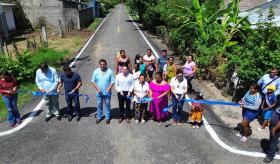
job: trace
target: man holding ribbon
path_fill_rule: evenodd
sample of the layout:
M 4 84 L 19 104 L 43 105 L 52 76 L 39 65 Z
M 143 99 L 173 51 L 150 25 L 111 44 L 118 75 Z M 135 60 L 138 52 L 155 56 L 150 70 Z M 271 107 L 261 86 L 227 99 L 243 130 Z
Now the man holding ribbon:
M 111 69 L 107 68 L 107 63 L 105 59 L 101 59 L 99 62 L 99 67 L 101 68 L 97 68 L 93 73 L 93 75 L 91 81 L 93 86 L 96 90 L 97 91 L 96 95 L 97 111 L 97 117 L 96 124 L 99 124 L 103 116 L 103 101 L 105 101 L 105 114 L 106 124 L 109 124 L 110 122 L 110 112 L 111 90 L 115 82 L 114 75 L 113 71 Z
M 57 117 L 57 120 L 61 120 L 61 117 L 59 111 L 59 104 L 58 99 L 57 86 L 59 81 L 57 71 L 56 72 L 55 68 L 49 67 L 47 63 L 44 63 L 40 65 L 39 68 L 36 72 L 36 76 L 35 80 L 36 84 L 40 91 L 44 94 L 44 98 L 47 102 L 46 104 L 48 108 L 47 109 L 45 121 L 48 122 L 53 115 Z
M 65 98 L 67 105 L 67 113 L 68 121 L 70 121 L 76 116 L 77 116 L 76 120 L 79 121 L 81 118 L 80 110 L 79 93 L 79 89 L 82 85 L 82 82 L 79 74 L 75 72 L 72 72 L 71 67 L 67 65 L 63 67 L 63 69 L 64 73 L 60 75 L 60 80 L 57 91 L 59 93 L 61 93 L 61 89 L 64 83 L 65 97 Z M 72 107 L 72 103 L 74 101 L 74 112 L 73 114 Z
M 173 112 L 173 125 L 181 125 L 181 120 L 180 115 L 182 111 L 184 102 L 183 100 L 188 89 L 188 83 L 186 79 L 185 79 L 183 75 L 183 71 L 181 70 L 177 70 L 176 75 L 177 76 L 172 78 L 170 83 L 172 95 L 172 99 L 173 109 L 172 114 Z
M 119 123 L 121 123 L 125 118 L 128 124 L 129 122 L 130 124 L 129 116 L 131 100 L 130 99 L 131 93 L 133 88 L 132 88 L 134 81 L 133 75 L 129 73 L 128 67 L 127 66 L 123 66 L 122 68 L 122 72 L 117 75 L 116 77 L 115 90 L 116 88 L 119 104 L 119 112 L 120 118 L 118 122 Z M 124 103 L 126 106 L 126 108 L 124 108 Z

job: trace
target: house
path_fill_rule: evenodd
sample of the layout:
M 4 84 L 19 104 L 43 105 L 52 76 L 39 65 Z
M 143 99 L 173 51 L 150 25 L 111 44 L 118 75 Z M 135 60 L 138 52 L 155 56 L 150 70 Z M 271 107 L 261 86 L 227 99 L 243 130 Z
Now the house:
M 13 10 L 12 11 L 13 6 L 16 6 L 13 4 L 5 3 L 1 3 L 0 6 L 0 13 L 3 13 L 4 18 L 3 16 L 3 18 L 5 22 L 4 23 L 6 27 L 9 30 L 7 31 L 15 30 L 16 28 L 14 19 Z M 1 7 L 2 5 L 2 9 Z
M 58 27 L 60 23 L 64 29 L 75 29 L 79 30 L 84 28 L 88 26 L 94 19 L 93 14 L 93 7 L 89 7 L 86 3 L 83 3 L 78 0 L 21 0 L 20 2 L 22 6 L 24 12 L 31 23 L 32 26 L 35 27 L 39 26 L 40 21 L 44 20 L 47 26 L 52 27 Z
M 271 1 L 272 0 L 240 0 L 240 5 L 239 3 L 240 7 L 240 11 L 243 12 L 254 7 L 261 5 L 267 2 Z M 228 4 L 230 0 L 225 0 L 225 4 Z
M 249 12 L 253 12 L 253 13 L 249 15 L 248 19 L 254 26 L 252 27 L 254 28 L 256 27 L 255 24 L 259 22 L 266 22 L 269 20 L 267 19 L 270 11 L 270 9 L 272 9 L 274 13 L 274 19 L 272 19 L 272 22 L 278 27 L 280 27 L 280 0 L 273 0 L 258 6 L 254 6 L 254 7 L 247 10 L 242 13 L 241 14 L 241 15 L 245 15 L 249 13 Z

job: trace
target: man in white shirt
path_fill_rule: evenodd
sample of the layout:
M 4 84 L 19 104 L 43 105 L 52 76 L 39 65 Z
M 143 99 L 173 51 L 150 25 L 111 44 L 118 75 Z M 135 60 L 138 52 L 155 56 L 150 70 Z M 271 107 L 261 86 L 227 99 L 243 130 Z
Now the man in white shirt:
M 147 67 L 148 74 L 150 82 L 153 78 L 153 74 L 155 67 L 155 57 L 156 56 L 152 55 L 152 51 L 151 49 L 147 49 L 147 53 L 148 54 L 144 55 L 143 59 Z
M 183 71 L 182 70 L 178 70 L 176 73 L 176 77 L 174 77 L 172 78 L 170 83 L 172 95 L 172 99 L 173 109 L 172 111 L 173 115 L 173 125 L 181 125 L 181 120 L 180 115 L 182 111 L 183 107 L 184 101 L 181 101 L 184 99 L 185 95 L 186 94 L 188 89 L 188 85 L 187 81 L 184 77 L 183 75 Z
M 120 118 L 118 122 L 121 123 L 125 118 L 128 124 L 129 122 L 130 124 L 129 115 L 130 109 L 130 105 L 131 101 L 129 97 L 131 96 L 132 88 L 134 81 L 133 75 L 129 73 L 127 65 L 122 67 L 122 72 L 117 75 L 116 78 L 115 82 L 115 86 L 117 93 L 119 104 L 119 110 Z M 124 108 L 124 104 L 126 104 L 126 108 Z

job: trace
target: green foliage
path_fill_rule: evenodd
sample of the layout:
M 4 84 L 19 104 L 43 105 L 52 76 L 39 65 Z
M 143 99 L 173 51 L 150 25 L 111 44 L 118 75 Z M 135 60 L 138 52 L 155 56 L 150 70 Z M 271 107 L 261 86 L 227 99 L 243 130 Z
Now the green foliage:
M 59 52 L 49 48 L 44 47 L 46 48 L 41 48 L 37 51 L 31 54 L 27 52 L 25 52 L 22 54 L 17 55 L 16 59 L 12 59 L 11 57 L 3 55 L 0 56 L 0 72 L 7 70 L 11 71 L 16 77 L 20 82 L 34 81 L 35 72 L 38 67 L 39 64 L 46 62 L 50 65 L 55 67 L 59 67 L 61 62 L 63 61 L 64 57 L 67 53 L 67 51 L 63 52 Z
M 119 2 L 120 4 L 120 0 L 99 0 L 100 4 L 101 2 L 100 11 L 99 10 L 100 14 L 102 17 L 109 13 L 111 8 L 115 8 L 113 7 L 118 4 Z
M 167 32 L 168 40 L 168 47 L 183 58 L 187 54 L 193 54 L 198 65 L 199 71 L 198 73 L 200 77 L 215 79 L 214 83 L 225 84 L 232 74 L 233 70 L 237 70 L 243 87 L 247 87 L 252 82 L 257 81 L 259 77 L 268 71 L 272 67 L 279 67 L 280 63 L 280 29 L 276 27 L 270 22 L 274 17 L 274 13 L 271 9 L 266 23 L 259 23 L 256 29 L 251 29 L 250 24 L 246 17 L 250 14 L 240 17 L 239 14 L 239 4 L 240 0 L 229 0 L 229 4 L 225 8 L 223 0 L 211 0 L 207 1 L 195 0 L 160 0 L 156 1 L 150 0 L 127 0 L 127 5 L 138 14 L 146 29 L 153 31 L 157 28 L 157 34 L 164 38 Z
M 102 22 L 102 19 L 100 18 L 96 18 L 95 17 L 94 22 L 93 21 L 87 29 L 91 31 L 95 31 L 100 23 Z

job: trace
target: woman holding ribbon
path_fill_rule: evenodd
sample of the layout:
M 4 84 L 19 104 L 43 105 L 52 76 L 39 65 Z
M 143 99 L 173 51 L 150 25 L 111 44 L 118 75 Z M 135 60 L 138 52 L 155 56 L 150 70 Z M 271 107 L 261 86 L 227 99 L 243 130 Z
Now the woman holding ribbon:
M 150 98 L 151 96 L 153 100 L 150 104 L 150 112 L 152 116 L 152 119 L 154 119 L 159 122 L 159 126 L 162 122 L 162 121 L 168 114 L 167 112 L 163 112 L 163 110 L 167 105 L 168 107 L 168 94 L 170 90 L 170 86 L 167 82 L 163 80 L 163 76 L 161 72 L 158 72 L 157 71 L 155 80 L 152 80 L 149 85 L 150 89 Z
M 258 111 L 260 107 L 262 100 L 261 94 L 259 92 L 260 88 L 258 84 L 255 83 L 251 84 L 250 89 L 245 95 L 240 102 L 240 106 L 242 107 L 242 112 L 243 116 L 242 125 L 243 126 L 241 134 L 237 135 L 241 137 L 240 140 L 242 142 L 246 142 L 247 140 L 248 135 L 249 137 L 250 122 L 254 121 L 258 116 Z
M 148 99 L 149 89 L 150 91 L 148 82 L 145 81 L 145 77 L 146 78 L 144 74 L 141 74 L 138 80 L 134 82 L 133 87 L 134 95 L 133 102 L 134 100 L 135 116 L 135 123 L 138 124 L 139 122 L 144 123 L 145 123 L 146 109 L 147 111 L 148 101 L 144 99 Z

